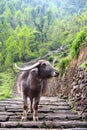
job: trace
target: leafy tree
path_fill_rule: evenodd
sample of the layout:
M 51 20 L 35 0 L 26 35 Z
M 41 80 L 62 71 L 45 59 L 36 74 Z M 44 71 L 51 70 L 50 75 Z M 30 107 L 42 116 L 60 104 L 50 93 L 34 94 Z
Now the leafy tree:
M 18 45 L 18 43 L 14 36 L 11 36 L 7 39 L 6 44 L 6 51 L 5 64 L 7 66 L 11 65 L 12 63 L 18 61 L 20 56 L 20 49 Z

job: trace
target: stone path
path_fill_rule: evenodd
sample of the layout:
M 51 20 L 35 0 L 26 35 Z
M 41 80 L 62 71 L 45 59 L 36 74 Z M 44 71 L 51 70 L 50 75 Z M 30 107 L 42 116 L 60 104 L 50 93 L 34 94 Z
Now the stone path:
M 32 114 L 30 113 L 28 113 L 28 117 L 27 121 L 23 122 L 21 121 L 22 109 L 22 99 L 15 98 L 11 99 L 7 99 L 2 101 L 0 101 L 0 130 L 52 130 L 50 129 L 55 130 L 87 130 L 87 120 L 85 116 L 85 119 L 80 115 L 77 114 L 77 112 L 74 112 L 66 101 L 65 99 L 60 99 L 57 97 L 42 97 L 40 102 L 39 109 L 39 121 L 36 122 L 32 121 Z

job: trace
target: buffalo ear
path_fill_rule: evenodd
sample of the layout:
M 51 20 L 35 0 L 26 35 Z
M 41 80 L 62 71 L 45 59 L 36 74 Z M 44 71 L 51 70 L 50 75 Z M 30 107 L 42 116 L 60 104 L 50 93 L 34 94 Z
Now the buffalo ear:
M 35 68 L 30 71 L 33 73 L 39 74 L 38 73 L 38 68 Z

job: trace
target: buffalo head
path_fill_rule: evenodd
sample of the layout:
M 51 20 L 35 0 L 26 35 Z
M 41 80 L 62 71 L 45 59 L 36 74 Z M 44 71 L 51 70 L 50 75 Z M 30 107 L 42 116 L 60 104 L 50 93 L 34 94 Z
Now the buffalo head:
M 60 73 L 56 70 L 55 69 L 48 61 L 44 60 L 39 60 L 38 62 L 30 66 L 29 66 L 22 68 L 18 67 L 15 63 L 16 68 L 23 71 L 31 70 L 35 68 L 37 68 L 39 78 L 44 79 L 45 79 L 58 76 L 59 74 Z

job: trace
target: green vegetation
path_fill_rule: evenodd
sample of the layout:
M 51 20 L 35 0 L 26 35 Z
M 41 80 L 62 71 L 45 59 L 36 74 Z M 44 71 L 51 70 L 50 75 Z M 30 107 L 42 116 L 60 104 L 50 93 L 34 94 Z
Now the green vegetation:
M 73 58 L 77 58 L 79 54 L 81 49 L 83 46 L 87 46 L 87 27 L 85 28 L 78 33 L 75 38 L 72 44 L 71 52 L 72 51 L 71 53 L 72 57 Z
M 0 3 L 0 70 L 5 67 L 5 69 L 15 62 L 19 61 L 23 62 L 24 61 L 29 61 L 33 59 L 40 58 L 49 52 L 49 51 L 54 50 L 58 48 L 62 45 L 65 44 L 65 45 L 70 44 L 72 43 L 77 32 L 81 30 L 83 27 L 87 26 L 87 14 L 86 1 L 82 1 L 78 0 L 77 1 L 73 0 L 64 0 L 60 1 L 52 0 L 48 1 L 44 0 L 31 0 L 8 0 L 10 1 L 5 0 L 1 0 Z
M 67 68 L 71 60 L 70 57 L 65 57 L 67 58 L 62 59 L 59 64 L 59 69 L 61 73 L 62 77 L 64 75 Z
M 11 73 L 6 71 L 7 72 L 4 72 L 0 73 L 0 100 L 4 98 L 8 98 L 11 97 L 12 92 L 15 79 L 13 77 Z
M 72 43 L 72 47 L 70 49 L 70 54 L 69 52 L 68 57 L 65 58 L 60 61 L 59 66 L 60 71 L 62 75 L 66 72 L 65 71 L 67 68 L 70 62 L 73 58 L 78 58 L 80 51 L 84 46 L 87 46 L 87 27 L 83 28 L 80 32 L 78 32 L 73 42 Z M 85 61 L 85 62 L 81 64 L 82 69 L 83 68 L 86 68 L 87 66 L 87 61 Z
M 86 69 L 87 69 L 87 60 L 85 60 L 80 66 L 81 68 Z
M 4 93 L 4 87 L 8 88 L 8 87 L 12 86 L 13 83 L 15 78 L 15 71 L 13 67 L 14 62 L 21 62 L 19 63 L 30 61 L 33 59 L 40 58 L 44 56 L 46 54 L 54 50 L 56 50 L 61 46 L 67 46 L 67 48 L 63 51 L 61 53 L 49 55 L 48 59 L 51 63 L 52 62 L 54 58 L 58 60 L 58 62 L 57 66 L 61 73 L 63 75 L 71 59 L 70 57 L 77 57 L 79 53 L 80 49 L 83 44 L 87 45 L 87 4 L 86 0 L 83 1 L 79 0 L 37 0 L 0 0 L 0 73 L 1 77 L 0 81 L 2 82 L 0 85 L 2 96 Z M 7 75 L 8 74 L 9 79 L 10 83 L 4 81 L 7 80 L 3 77 Z M 10 80 L 11 76 L 14 79 Z M 10 73 L 8 70 L 10 67 Z
M 65 58 L 63 60 L 63 57 L 61 61 L 60 59 L 59 68 L 59 69 L 61 73 L 61 75 L 65 75 L 64 74 L 70 62 L 73 58 L 78 58 L 80 51 L 84 46 L 87 46 L 87 27 L 84 28 L 79 32 L 77 34 L 72 44 L 72 45 L 69 50 L 70 50 L 70 53 L 67 54 L 69 55 Z M 85 61 L 81 66 L 82 68 L 86 68 L 87 67 L 86 63 L 87 61 Z

